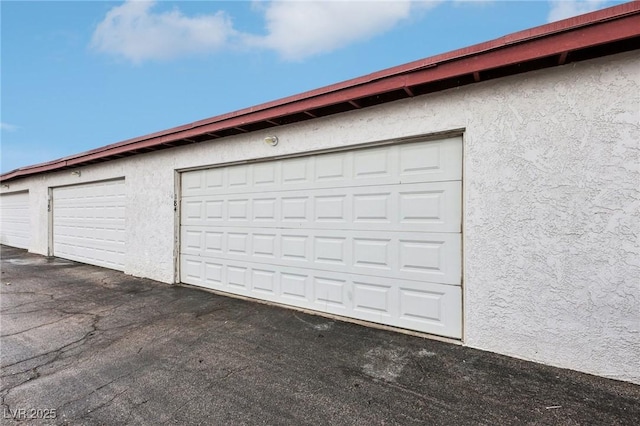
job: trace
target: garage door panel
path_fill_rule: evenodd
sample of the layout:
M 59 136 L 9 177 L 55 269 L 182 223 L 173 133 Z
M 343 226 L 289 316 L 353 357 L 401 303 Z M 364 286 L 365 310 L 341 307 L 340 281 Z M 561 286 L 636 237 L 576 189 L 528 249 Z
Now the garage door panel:
M 111 268 L 113 269 L 122 270 L 125 258 L 122 252 L 125 249 L 123 244 L 119 245 L 107 244 L 80 238 L 67 238 L 56 243 L 54 255 L 60 257 L 84 263 Z
M 30 234 L 29 193 L 25 191 L 21 192 L 4 194 L 0 196 L 0 243 L 15 247 L 28 249 L 30 242 Z
M 59 251 L 57 255 L 68 252 L 68 247 L 74 247 L 77 251 L 81 252 L 84 250 L 93 250 L 122 253 L 124 250 L 124 242 L 107 238 L 113 235 L 106 235 L 102 233 L 96 233 L 94 238 L 79 234 L 78 230 L 74 229 L 72 232 L 78 232 L 78 235 L 58 235 L 56 241 Z
M 94 194 L 84 196 L 80 194 L 76 194 L 70 193 L 67 189 L 66 193 L 57 196 L 56 199 L 60 207 L 71 207 L 90 208 L 94 209 L 97 207 L 107 210 L 117 208 L 121 208 L 122 206 L 123 196 L 116 194 L 107 194 L 103 196 L 97 196 Z
M 292 228 L 358 229 L 392 231 L 460 232 L 461 222 L 461 182 L 428 183 L 349 188 L 330 188 L 302 191 L 288 191 L 228 196 L 216 195 L 184 198 L 182 202 L 182 225 L 187 226 L 230 226 Z
M 381 284 L 372 283 L 361 279 L 355 279 L 353 283 L 353 309 L 360 314 L 361 318 L 372 320 L 379 322 L 388 322 L 392 320 L 392 307 L 399 305 L 398 293 L 394 288 L 391 283 Z
M 111 218 L 97 217 L 89 212 L 88 211 L 85 217 L 73 217 L 67 216 L 62 213 L 58 216 L 56 216 L 57 220 L 56 226 L 79 229 L 95 229 L 99 230 L 102 229 L 122 231 L 124 222 L 124 218 Z
M 90 188 L 76 188 L 76 185 L 55 188 L 57 202 L 63 205 L 83 206 L 92 208 L 99 207 L 121 207 L 125 195 L 121 192 L 123 184 L 104 183 L 106 184 L 90 184 Z M 97 190 L 100 192 L 95 192 Z
M 97 247 L 80 246 L 77 244 L 87 244 L 87 241 L 79 241 L 62 242 L 58 243 L 56 256 L 62 257 L 84 263 L 121 270 L 121 266 L 124 262 L 124 255 L 120 252 Z
M 246 164 L 188 172 L 184 174 L 182 193 L 183 197 L 202 196 L 216 194 L 229 194 L 252 193 L 257 187 L 262 191 L 301 190 L 343 187 L 383 185 L 404 183 L 453 181 L 460 180 L 462 176 L 461 152 L 462 148 L 459 137 L 425 143 L 385 146 L 374 148 L 278 160 L 261 163 Z
M 95 244 L 117 245 L 124 244 L 124 231 L 123 229 L 124 223 L 93 226 L 89 221 L 84 224 L 75 224 L 71 223 L 54 225 L 54 236 L 57 243 L 65 240 L 65 238 L 77 238 L 95 242 Z
M 353 271 L 361 274 L 419 280 L 460 286 L 460 266 L 461 236 L 454 233 L 413 233 L 405 232 L 383 233 L 375 231 L 303 230 L 285 230 L 270 228 L 247 229 L 241 227 L 223 228 L 213 231 L 208 227 L 183 227 L 181 231 L 182 253 L 207 258 L 242 260 L 275 265 L 300 267 L 321 270 L 348 272 Z
M 430 330 L 431 333 L 457 338 L 462 338 L 462 291 L 460 287 L 442 286 L 431 286 L 427 288 L 419 288 L 416 283 L 408 282 L 402 284 L 399 289 L 400 309 L 396 325 L 403 328 L 414 329 L 422 327 L 424 331 Z
M 203 258 L 186 255 L 181 255 L 180 260 L 181 280 L 184 282 L 207 287 L 214 288 L 211 284 L 207 284 L 207 278 L 204 271 L 205 262 Z
M 104 267 L 120 270 L 124 270 L 125 252 L 125 202 L 126 196 L 124 179 L 110 181 L 89 183 L 57 188 L 53 188 L 53 241 L 54 255 L 60 257 Z
M 240 295 L 358 319 L 460 338 L 460 316 L 461 294 L 460 287 L 432 283 L 391 280 L 385 278 L 271 265 L 257 265 L 252 262 L 218 259 L 203 259 L 197 256 L 183 255 L 180 261 L 184 277 L 190 276 L 192 284 L 216 290 Z
M 83 208 L 79 206 L 71 206 L 67 207 L 61 207 L 57 208 L 58 213 L 57 216 L 59 221 L 65 221 L 69 223 L 76 223 L 80 224 L 85 223 L 96 223 L 100 226 L 121 227 L 124 215 L 124 209 L 116 209 L 108 211 L 106 210 L 102 210 L 98 207 L 94 208 Z
M 30 236 L 29 235 L 28 224 L 26 225 L 22 223 L 16 222 L 13 223 L 6 221 L 2 227 L 6 227 L 2 232 L 2 236 L 0 244 L 6 245 L 14 247 L 28 249 L 29 245 Z

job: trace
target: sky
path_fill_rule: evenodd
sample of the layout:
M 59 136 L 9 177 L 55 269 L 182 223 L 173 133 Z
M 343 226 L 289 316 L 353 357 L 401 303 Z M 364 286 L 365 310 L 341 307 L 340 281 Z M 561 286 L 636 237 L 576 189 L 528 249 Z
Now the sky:
M 603 0 L 465 1 L 170 1 L 1 1 L 0 6 L 0 166 L 2 174 L 20 167 L 51 160 L 317 88 L 448 51 L 497 38 L 510 33 L 621 3 Z

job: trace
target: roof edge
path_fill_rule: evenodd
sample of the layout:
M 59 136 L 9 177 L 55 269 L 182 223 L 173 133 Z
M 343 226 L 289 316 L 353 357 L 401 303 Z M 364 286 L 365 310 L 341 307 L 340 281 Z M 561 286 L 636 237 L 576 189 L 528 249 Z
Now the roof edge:
M 138 137 L 133 138 L 51 161 L 19 168 L 0 175 L 0 182 L 84 164 L 88 161 L 98 161 L 114 155 L 135 155 L 139 149 L 151 150 L 155 147 L 234 127 L 275 120 L 288 114 L 296 114 L 342 102 L 354 101 L 359 97 L 368 96 L 410 86 L 453 76 L 456 68 L 459 75 L 480 72 L 496 67 L 543 57 L 556 51 L 565 52 L 582 47 L 590 47 L 640 35 L 640 2 L 634 1 L 506 35 L 492 40 L 379 71 L 359 77 L 298 94 Z M 541 48 L 543 44 L 554 44 L 555 50 Z M 565 37 L 581 31 L 580 37 Z M 610 25 L 624 21 L 626 25 Z M 589 37 L 585 37 L 585 31 L 589 31 Z

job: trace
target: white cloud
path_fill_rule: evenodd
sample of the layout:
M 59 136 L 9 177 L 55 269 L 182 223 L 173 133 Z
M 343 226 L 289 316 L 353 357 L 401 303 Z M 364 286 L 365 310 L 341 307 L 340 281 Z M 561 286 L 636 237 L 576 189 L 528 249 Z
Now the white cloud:
M 554 0 L 550 2 L 550 10 L 548 16 L 548 22 L 552 22 L 579 15 L 584 14 L 599 9 L 606 2 L 602 0 Z
M 184 16 L 177 8 L 167 12 L 156 13 L 152 11 L 156 1 L 138 1 L 128 0 L 122 5 L 112 8 L 95 30 L 92 39 L 91 46 L 96 50 L 125 57 L 136 64 L 146 60 L 168 59 L 191 53 L 214 51 L 224 46 L 235 33 L 230 20 L 224 12 L 193 17 Z
M 233 27 L 231 20 L 224 12 L 194 17 L 185 16 L 176 8 L 168 12 L 155 12 L 153 8 L 157 2 L 128 0 L 123 4 L 112 8 L 98 25 L 94 32 L 91 45 L 95 50 L 123 57 L 135 63 L 151 60 L 169 59 L 188 54 L 211 52 L 232 44 L 238 47 L 262 48 L 274 50 L 283 58 L 289 60 L 299 60 L 312 55 L 329 52 L 387 31 L 417 12 L 433 7 L 442 1 L 437 0 L 349 1 L 288 1 L 252 2 L 252 9 L 257 13 L 264 15 L 266 35 L 261 35 L 237 32 Z
M 10 132 L 14 131 L 18 129 L 18 126 L 13 125 L 8 123 L 2 122 L 0 122 L 0 130 L 4 131 L 8 131 Z
M 409 17 L 412 6 L 412 2 L 396 0 L 387 2 L 333 1 L 275 1 L 268 4 L 265 11 L 267 35 L 263 37 L 251 37 L 249 43 L 274 49 L 285 59 L 296 60 L 312 55 L 331 51 L 357 41 L 364 40 L 390 29 L 400 21 Z

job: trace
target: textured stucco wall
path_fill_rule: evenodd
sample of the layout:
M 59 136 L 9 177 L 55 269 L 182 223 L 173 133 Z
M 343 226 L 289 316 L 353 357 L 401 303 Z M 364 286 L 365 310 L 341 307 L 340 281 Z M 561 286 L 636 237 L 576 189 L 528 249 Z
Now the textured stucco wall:
M 167 282 L 174 281 L 174 172 L 178 169 L 315 150 L 464 128 L 464 341 L 469 346 L 595 374 L 640 383 L 640 144 L 640 52 L 634 52 L 501 79 L 367 109 L 201 144 L 152 153 L 83 168 L 81 178 L 62 172 L 12 182 L 10 192 L 28 188 L 31 194 L 32 252 L 47 254 L 46 187 L 125 176 L 129 193 L 127 203 L 127 261 L 124 272 Z M 274 149 L 261 142 L 266 134 L 276 134 L 281 142 Z
M 615 378 L 640 382 L 640 173 L 640 69 L 637 53 L 611 61 L 603 60 L 567 67 L 557 72 L 533 74 L 521 79 L 510 79 L 511 85 L 497 85 L 468 92 L 466 96 L 468 109 L 482 108 L 481 100 L 489 99 L 492 106 L 480 115 L 471 115 L 466 127 L 479 130 L 468 133 L 465 161 L 466 203 L 465 223 L 466 343 L 471 346 Z

